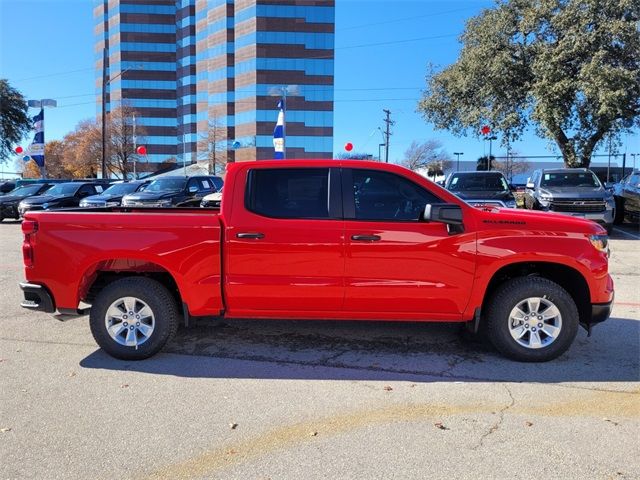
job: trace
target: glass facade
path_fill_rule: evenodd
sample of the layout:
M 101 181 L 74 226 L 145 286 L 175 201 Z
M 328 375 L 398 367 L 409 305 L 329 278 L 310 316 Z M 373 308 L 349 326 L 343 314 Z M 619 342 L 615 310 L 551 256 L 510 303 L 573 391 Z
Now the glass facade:
M 286 86 L 286 145 L 288 158 L 331 158 L 333 129 L 333 89 L 335 0 L 95 0 L 96 82 L 99 114 L 102 83 L 102 49 L 107 48 L 107 113 L 122 103 L 134 108 L 148 148 L 150 162 L 159 162 L 172 158 L 194 162 L 205 157 L 213 129 L 217 141 L 228 147 L 226 153 L 228 161 L 243 161 L 273 158 L 272 134 L 278 114 L 277 103 Z

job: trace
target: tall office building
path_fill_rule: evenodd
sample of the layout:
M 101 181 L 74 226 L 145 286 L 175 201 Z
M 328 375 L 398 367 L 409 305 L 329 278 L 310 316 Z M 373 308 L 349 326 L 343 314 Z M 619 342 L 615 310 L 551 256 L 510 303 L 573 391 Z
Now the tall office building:
M 97 0 L 94 11 L 96 43 L 96 84 L 100 114 L 103 52 L 107 52 L 106 113 L 120 104 L 129 105 L 137 111 L 137 123 L 144 126 L 149 161 L 157 163 L 172 157 L 190 163 L 206 158 L 214 136 L 218 150 L 232 162 L 274 158 L 273 131 L 278 113 L 277 102 L 286 93 L 286 158 L 331 158 L 333 129 L 333 89 L 335 0 Z

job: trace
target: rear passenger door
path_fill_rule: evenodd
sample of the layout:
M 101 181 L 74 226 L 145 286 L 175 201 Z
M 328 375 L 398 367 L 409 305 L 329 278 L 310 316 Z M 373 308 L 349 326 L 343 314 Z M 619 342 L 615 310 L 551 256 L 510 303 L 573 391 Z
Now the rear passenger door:
M 338 168 L 266 168 L 254 167 L 239 173 L 235 190 L 226 201 L 231 200 L 231 218 L 225 232 L 225 284 L 226 302 L 230 316 L 250 316 L 309 318 L 338 316 L 342 308 L 344 292 L 343 280 L 344 268 L 344 227 L 339 172 Z M 246 191 L 238 191 L 243 174 L 247 186 Z

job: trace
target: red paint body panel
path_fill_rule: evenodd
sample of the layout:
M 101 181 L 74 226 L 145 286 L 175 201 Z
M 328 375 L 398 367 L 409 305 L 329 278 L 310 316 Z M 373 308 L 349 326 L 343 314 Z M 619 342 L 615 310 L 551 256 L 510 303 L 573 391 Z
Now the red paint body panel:
M 394 165 L 358 161 L 290 160 L 229 164 L 220 214 L 195 209 L 121 212 L 32 212 L 25 217 L 38 223 L 36 232 L 29 234 L 33 266 L 24 268 L 28 282 L 45 285 L 53 296 L 57 308 L 74 309 L 84 297 L 97 272 L 168 272 L 174 279 L 191 315 L 257 318 L 313 318 L 436 321 L 469 321 L 481 305 L 491 278 L 501 268 L 518 262 L 546 262 L 564 265 L 578 271 L 588 283 L 590 303 L 609 303 L 614 296 L 606 255 L 589 244 L 589 235 L 605 233 L 603 228 L 592 222 L 563 215 L 504 209 L 481 210 L 469 206 L 450 193 L 415 173 Z M 244 201 L 248 169 L 283 167 L 364 168 L 384 170 L 402 175 L 447 202 L 461 205 L 465 232 L 449 234 L 444 224 L 433 222 L 378 222 L 335 219 L 330 220 L 270 219 L 245 210 Z M 356 242 L 351 235 L 380 235 L 379 242 Z M 265 236 L 260 239 L 237 238 L 237 233 L 258 232 Z
M 34 267 L 25 269 L 27 281 L 43 284 L 52 292 L 57 308 L 75 309 L 86 292 L 86 288 L 97 270 L 124 271 L 129 269 L 123 259 L 158 266 L 141 268 L 145 271 L 161 268 L 169 272 L 177 283 L 181 295 L 193 315 L 219 315 L 223 308 L 220 284 L 221 280 L 220 237 L 221 230 L 218 215 L 195 210 L 191 213 L 166 211 L 159 213 L 103 213 L 97 214 L 78 212 L 35 212 L 27 214 L 27 218 L 38 221 L 38 231 L 31 236 L 34 252 Z M 118 260 L 115 266 L 111 260 Z

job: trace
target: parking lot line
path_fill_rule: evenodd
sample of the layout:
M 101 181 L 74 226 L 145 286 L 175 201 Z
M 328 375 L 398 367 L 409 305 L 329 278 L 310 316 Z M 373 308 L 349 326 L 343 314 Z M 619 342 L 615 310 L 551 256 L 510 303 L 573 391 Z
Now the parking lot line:
M 640 236 L 638 235 L 633 234 L 624 230 L 622 230 L 618 228 L 614 228 L 613 230 L 618 233 L 623 233 L 621 234 L 627 235 L 635 239 L 636 239 L 640 240 Z

